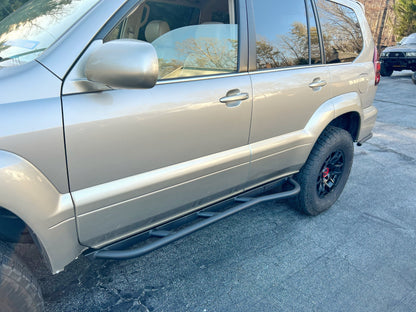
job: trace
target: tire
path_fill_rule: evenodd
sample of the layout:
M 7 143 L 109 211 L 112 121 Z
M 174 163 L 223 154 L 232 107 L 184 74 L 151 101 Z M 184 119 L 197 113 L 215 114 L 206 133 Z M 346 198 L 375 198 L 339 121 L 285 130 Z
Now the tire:
M 415 85 L 416 83 L 416 73 L 415 71 L 412 75 L 412 80 Z
M 43 311 L 43 301 L 40 288 L 37 283 L 28 270 L 13 253 L 12 249 L 0 241 L 0 301 L 1 305 L 0 310 L 3 312 L 13 312 L 28 311 L 39 312 Z
M 354 148 L 351 135 L 345 130 L 332 126 L 328 126 L 320 136 L 312 150 L 305 164 L 295 178 L 301 186 L 301 192 L 290 202 L 298 210 L 305 214 L 315 216 L 330 208 L 340 196 L 348 179 L 352 165 Z
M 380 72 L 381 76 L 388 77 L 392 75 L 393 71 L 394 70 L 390 67 L 386 66 L 382 64 L 381 65 Z

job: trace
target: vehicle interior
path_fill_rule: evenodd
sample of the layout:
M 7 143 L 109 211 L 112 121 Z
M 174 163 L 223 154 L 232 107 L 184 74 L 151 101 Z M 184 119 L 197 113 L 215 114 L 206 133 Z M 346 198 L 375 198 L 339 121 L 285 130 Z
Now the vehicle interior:
M 105 41 L 120 39 L 136 39 L 152 43 L 158 55 L 159 63 L 159 79 L 168 79 L 195 76 L 201 76 L 234 72 L 237 70 L 238 32 L 235 14 L 234 0 L 211 0 L 207 1 L 195 0 L 183 0 L 179 1 L 167 0 L 151 0 L 144 2 L 132 12 L 113 30 L 106 36 Z

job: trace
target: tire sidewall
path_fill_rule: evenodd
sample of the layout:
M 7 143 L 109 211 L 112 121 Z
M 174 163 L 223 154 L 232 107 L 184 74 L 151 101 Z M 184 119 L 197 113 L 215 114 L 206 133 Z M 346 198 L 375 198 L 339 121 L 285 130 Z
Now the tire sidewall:
M 341 194 L 348 179 L 353 161 L 353 144 L 352 139 L 349 133 L 342 129 L 332 127 L 328 131 L 332 134 L 324 139 L 320 139 L 319 144 L 315 145 L 300 176 L 301 181 L 300 182 L 302 188 L 300 197 L 303 212 L 304 212 L 310 215 L 316 215 L 328 209 L 334 204 Z M 344 166 L 342 175 L 337 183 L 331 191 L 323 197 L 319 197 L 316 186 L 318 177 L 322 174 L 322 167 L 327 157 L 338 150 L 342 151 L 344 155 Z
M 0 241 L 0 311 L 4 311 L 8 312 L 27 311 L 39 312 L 43 311 L 43 301 L 40 287 L 28 269 L 20 260 L 11 247 Z

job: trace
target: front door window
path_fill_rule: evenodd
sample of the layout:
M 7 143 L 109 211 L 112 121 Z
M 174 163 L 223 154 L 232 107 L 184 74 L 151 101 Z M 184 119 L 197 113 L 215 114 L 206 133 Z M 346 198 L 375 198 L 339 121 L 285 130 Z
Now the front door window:
M 235 16 L 234 2 L 230 0 L 216 0 L 204 1 L 204 3 L 193 7 L 175 2 L 151 0 L 143 3 L 117 26 L 104 40 L 108 41 L 123 38 L 138 39 L 152 43 L 158 53 L 159 67 L 159 80 L 188 77 L 203 76 L 232 73 L 237 71 L 238 43 L 238 27 Z

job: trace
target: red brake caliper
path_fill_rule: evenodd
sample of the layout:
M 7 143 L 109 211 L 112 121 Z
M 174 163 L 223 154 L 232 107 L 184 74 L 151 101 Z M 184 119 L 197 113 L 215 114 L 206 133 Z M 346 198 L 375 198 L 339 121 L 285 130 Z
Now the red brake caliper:
M 330 171 L 328 167 L 324 169 L 323 174 L 323 178 L 325 178 L 329 175 L 329 171 Z

